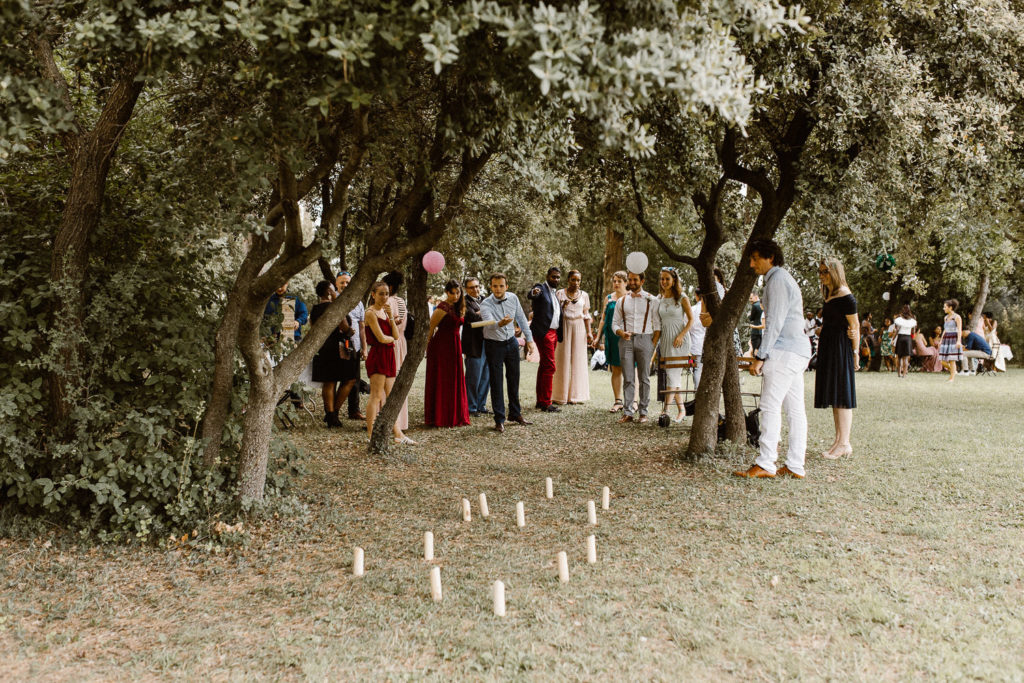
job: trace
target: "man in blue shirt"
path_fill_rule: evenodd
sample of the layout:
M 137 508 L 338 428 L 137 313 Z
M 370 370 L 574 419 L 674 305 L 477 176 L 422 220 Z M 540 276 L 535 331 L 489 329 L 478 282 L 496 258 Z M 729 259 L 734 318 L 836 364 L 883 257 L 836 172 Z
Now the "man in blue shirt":
M 280 336 L 278 325 L 289 326 L 293 333 L 294 342 L 301 341 L 301 328 L 308 320 L 308 310 L 304 303 L 295 296 L 287 295 L 288 281 L 280 287 L 271 296 L 265 307 L 264 318 L 270 322 L 271 326 L 270 331 L 275 338 Z
M 764 374 L 760 404 L 761 429 L 759 443 L 760 454 L 755 463 L 747 470 L 735 472 L 736 476 L 752 478 L 768 478 L 786 474 L 801 480 L 805 474 L 804 467 L 807 433 L 807 423 L 804 402 L 804 372 L 810 358 L 810 344 L 804 332 L 802 294 L 792 275 L 782 268 L 784 257 L 778 244 L 771 240 L 756 240 L 751 244 L 749 265 L 759 275 L 764 276 L 763 306 L 765 325 L 760 346 L 755 352 L 750 368 L 751 375 Z M 786 410 L 789 427 L 789 443 L 785 466 L 776 469 L 777 449 L 781 434 L 782 409 Z
M 964 351 L 961 361 L 962 365 L 961 374 L 975 374 L 977 359 L 988 360 L 992 358 L 992 350 L 983 337 L 975 332 L 966 329 L 962 332 Z
M 488 365 L 491 399 L 496 431 L 503 434 L 506 412 L 502 382 L 503 369 L 506 376 L 509 396 L 508 419 L 524 426 L 532 423 L 522 417 L 518 393 L 519 389 L 520 369 L 519 346 L 515 336 L 515 326 L 519 327 L 526 340 L 528 353 L 534 351 L 533 337 L 521 304 L 515 294 L 507 292 L 507 277 L 502 273 L 493 273 L 490 279 L 491 294 L 480 303 L 481 321 L 493 323 L 484 327 L 484 350 Z

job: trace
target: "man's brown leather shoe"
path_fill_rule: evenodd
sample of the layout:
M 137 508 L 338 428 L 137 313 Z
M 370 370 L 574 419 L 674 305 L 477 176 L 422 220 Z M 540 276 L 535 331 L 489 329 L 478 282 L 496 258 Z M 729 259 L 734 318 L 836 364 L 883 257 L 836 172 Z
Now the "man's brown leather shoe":
M 500 433 L 504 433 L 505 429 L 504 428 L 504 424 L 502 423 L 496 423 L 493 429 L 497 432 Z
M 527 420 L 521 416 L 517 417 L 510 420 L 519 424 L 525 426 L 533 424 L 532 422 Z
M 805 475 L 797 474 L 784 465 L 776 471 L 776 475 L 781 477 L 787 475 L 797 479 L 803 479 Z
M 633 421 L 633 417 L 630 415 L 624 415 L 624 416 L 620 418 L 617 422 L 621 424 L 622 423 L 628 423 Z
M 748 470 L 740 471 L 736 471 L 733 473 L 735 476 L 747 478 L 773 478 L 777 475 L 768 472 L 754 463 Z

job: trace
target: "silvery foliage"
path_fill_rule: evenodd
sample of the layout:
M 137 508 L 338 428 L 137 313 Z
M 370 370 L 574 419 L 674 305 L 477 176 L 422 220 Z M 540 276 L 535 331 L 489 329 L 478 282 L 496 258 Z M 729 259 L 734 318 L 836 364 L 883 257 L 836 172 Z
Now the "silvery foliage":
M 711 112 L 742 127 L 752 114 L 750 94 L 764 88 L 737 47 L 733 32 L 747 33 L 757 42 L 788 30 L 801 30 L 806 20 L 798 6 L 784 8 L 777 2 L 707 0 L 692 7 L 664 1 L 626 3 L 625 15 L 658 19 L 629 26 L 613 26 L 600 6 L 583 1 L 575 5 L 540 4 L 534 6 L 478 0 L 447 7 L 422 0 L 414 8 L 435 17 L 420 37 L 426 58 L 438 75 L 445 67 L 459 63 L 464 39 L 478 30 L 490 31 L 502 42 L 501 53 L 514 66 L 521 63 L 535 78 L 541 102 L 554 113 L 563 112 L 546 123 L 546 130 L 533 137 L 533 151 L 545 155 L 570 152 L 575 145 L 568 122 L 576 115 L 600 122 L 602 144 L 623 148 L 632 157 L 653 155 L 656 140 L 637 115 L 658 96 L 671 96 L 686 115 Z
M 864 146 L 854 165 L 838 176 L 822 175 L 826 189 L 796 212 L 793 228 L 800 232 L 802 244 L 820 253 L 854 253 L 856 262 L 871 267 L 876 253 L 895 253 L 897 266 L 886 276 L 923 295 L 931 284 L 918 273 L 920 266 L 941 265 L 945 281 L 972 292 L 983 269 L 997 278 L 1011 270 L 1021 231 L 1020 197 L 1024 196 L 1017 131 L 1021 129 L 1024 78 L 1019 59 L 1024 43 L 1024 12 L 1001 0 L 949 5 L 937 12 L 890 3 L 886 37 L 865 51 L 855 44 L 835 45 L 829 55 L 834 58 L 819 101 L 822 120 L 816 143 L 838 149 L 856 140 Z

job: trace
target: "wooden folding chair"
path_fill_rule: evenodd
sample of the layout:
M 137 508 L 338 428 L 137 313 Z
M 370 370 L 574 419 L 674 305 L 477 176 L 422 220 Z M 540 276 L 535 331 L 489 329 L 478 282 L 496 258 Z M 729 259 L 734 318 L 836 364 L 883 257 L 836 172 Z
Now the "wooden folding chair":
M 667 388 L 660 391 L 663 415 L 667 413 L 669 395 L 682 395 L 684 404 L 687 396 L 695 396 L 696 389 L 692 382 L 692 370 L 696 364 L 696 356 L 692 355 L 659 357 L 659 369 L 665 371 L 678 368 L 690 371 L 685 373 L 686 377 L 684 388 L 674 390 Z M 663 425 L 659 420 L 659 425 L 667 427 L 667 423 Z

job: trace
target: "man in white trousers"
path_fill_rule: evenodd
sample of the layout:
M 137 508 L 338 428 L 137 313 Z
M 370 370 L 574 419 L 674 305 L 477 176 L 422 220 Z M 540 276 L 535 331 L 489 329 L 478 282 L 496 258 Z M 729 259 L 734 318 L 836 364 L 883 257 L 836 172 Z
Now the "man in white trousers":
M 798 479 L 803 479 L 807 434 L 807 424 L 804 401 L 804 372 L 811 356 L 810 343 L 804 331 L 802 294 L 793 277 L 781 267 L 785 263 L 779 244 L 769 240 L 755 240 L 751 245 L 749 265 L 759 275 L 764 276 L 763 304 L 765 323 L 762 340 L 749 369 L 752 375 L 764 374 L 760 405 L 761 429 L 759 443 L 759 456 L 749 469 L 733 473 L 737 476 L 751 478 L 771 478 L 788 475 Z M 776 468 L 783 408 L 788 415 L 789 439 L 786 461 L 783 467 Z

